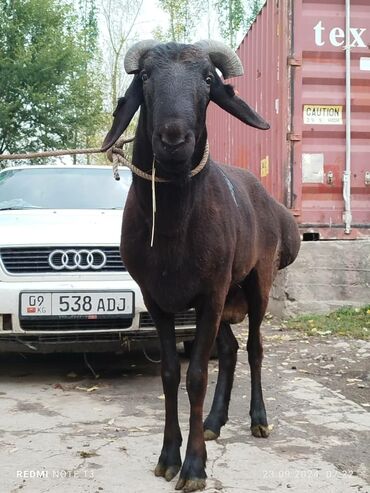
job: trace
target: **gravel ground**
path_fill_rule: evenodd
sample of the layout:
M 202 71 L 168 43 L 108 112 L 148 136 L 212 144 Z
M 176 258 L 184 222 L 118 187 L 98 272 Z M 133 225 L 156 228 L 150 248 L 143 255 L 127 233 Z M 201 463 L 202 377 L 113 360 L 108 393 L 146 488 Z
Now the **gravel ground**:
M 95 378 L 80 355 L 0 355 L 0 469 L 2 473 L 0 492 L 55 492 L 160 493 L 174 491 L 175 482 L 167 483 L 161 478 L 155 478 L 153 472 L 161 446 L 164 415 L 164 403 L 158 365 L 147 361 L 142 354 L 126 356 L 89 355 L 89 362 L 100 378 Z M 281 329 L 276 322 L 270 321 L 264 328 L 265 356 L 263 374 L 264 395 L 272 433 L 268 439 L 256 439 L 250 435 L 248 414 L 250 386 L 247 356 L 245 351 L 246 329 L 244 323 L 235 330 L 240 343 L 236 375 L 228 422 L 217 441 L 207 443 L 208 457 L 206 491 L 228 493 L 293 491 L 299 493 L 322 491 L 326 493 L 351 492 L 370 493 L 370 342 L 329 337 L 306 337 L 300 333 Z M 188 402 L 185 385 L 186 359 L 182 360 L 182 381 L 180 387 L 180 421 L 184 436 L 183 455 L 188 431 Z M 211 360 L 209 368 L 209 388 L 206 405 L 209 409 L 217 375 L 217 360 Z

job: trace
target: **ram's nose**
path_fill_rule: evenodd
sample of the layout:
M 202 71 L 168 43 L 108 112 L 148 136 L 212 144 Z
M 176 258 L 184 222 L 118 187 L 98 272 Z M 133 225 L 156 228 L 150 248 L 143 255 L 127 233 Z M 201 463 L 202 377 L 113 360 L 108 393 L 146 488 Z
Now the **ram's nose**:
M 158 137 L 161 145 L 163 149 L 169 152 L 174 152 L 181 149 L 188 142 L 190 138 L 191 132 L 184 129 L 182 125 L 173 121 L 172 123 L 168 123 L 162 126 L 158 130 Z
M 176 149 L 184 145 L 186 141 L 184 136 L 183 135 L 175 136 L 165 134 L 161 134 L 159 135 L 162 146 L 168 149 Z

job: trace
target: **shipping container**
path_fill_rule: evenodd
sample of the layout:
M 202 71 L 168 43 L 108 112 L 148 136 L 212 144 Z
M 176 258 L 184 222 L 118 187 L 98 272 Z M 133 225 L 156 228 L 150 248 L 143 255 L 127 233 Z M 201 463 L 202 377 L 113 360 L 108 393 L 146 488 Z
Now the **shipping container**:
M 248 127 L 211 103 L 207 119 L 211 152 L 216 161 L 249 169 L 257 176 L 272 195 L 292 210 L 306 239 L 370 238 L 370 0 L 268 0 L 237 50 L 246 74 L 230 81 L 240 95 L 271 124 L 270 130 L 262 131 Z

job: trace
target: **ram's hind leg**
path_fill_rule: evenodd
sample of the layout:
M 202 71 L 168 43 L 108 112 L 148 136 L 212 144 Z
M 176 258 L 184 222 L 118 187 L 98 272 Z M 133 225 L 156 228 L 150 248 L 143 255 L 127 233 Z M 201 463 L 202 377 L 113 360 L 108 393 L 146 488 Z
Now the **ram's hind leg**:
M 252 434 L 256 437 L 262 437 L 266 438 L 269 434 L 269 429 L 263 397 L 261 381 L 261 370 L 263 355 L 262 339 L 260 329 L 266 310 L 268 302 L 270 289 L 272 282 L 272 277 L 271 273 L 255 268 L 249 275 L 244 284 L 245 289 L 248 301 L 249 332 L 247 345 L 248 357 L 251 373 L 251 401 L 250 405 L 251 427 Z
M 219 371 L 216 388 L 212 405 L 211 410 L 204 423 L 204 436 L 205 440 L 212 440 L 219 437 L 221 428 L 228 420 L 228 411 L 237 357 L 238 344 L 229 324 L 223 321 L 220 326 L 217 338 L 217 346 L 219 362 Z

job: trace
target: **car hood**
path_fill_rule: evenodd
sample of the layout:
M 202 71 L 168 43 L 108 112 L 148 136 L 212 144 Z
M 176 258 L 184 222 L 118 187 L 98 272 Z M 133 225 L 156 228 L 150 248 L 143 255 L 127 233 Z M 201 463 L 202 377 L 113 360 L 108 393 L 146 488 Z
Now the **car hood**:
M 19 246 L 80 245 L 119 245 L 122 219 L 122 210 L 11 210 L 7 211 L 0 211 L 0 246 Z

